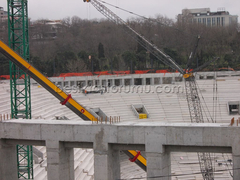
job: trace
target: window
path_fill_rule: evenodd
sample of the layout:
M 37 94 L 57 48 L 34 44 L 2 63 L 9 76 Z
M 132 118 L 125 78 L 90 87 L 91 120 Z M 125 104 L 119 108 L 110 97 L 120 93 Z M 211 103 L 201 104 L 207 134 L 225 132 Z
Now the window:
M 146 85 L 151 85 L 151 78 L 146 78 Z
M 207 76 L 206 80 L 207 79 L 214 79 L 214 76 Z
M 212 26 L 215 26 L 216 22 L 215 23 L 216 20 L 214 16 L 212 19 Z
M 120 80 L 121 79 L 115 79 L 115 86 L 120 86 L 121 85 Z
M 207 26 L 211 26 L 211 18 L 207 18 Z
M 225 17 L 222 17 L 221 20 L 221 26 L 225 26 Z
M 206 25 L 206 18 L 201 19 L 203 20 L 203 24 Z
M 108 87 L 111 87 L 113 84 L 113 80 L 112 79 L 108 79 L 107 84 Z
M 70 81 L 70 86 L 74 86 L 75 85 L 75 81 Z
M 69 84 L 69 82 L 68 81 L 64 81 L 64 86 L 68 86 Z
M 95 80 L 95 86 L 100 86 L 100 80 Z
M 134 81 L 134 85 L 142 85 L 142 79 L 140 78 L 135 78 Z
M 204 79 L 204 77 L 205 76 L 201 75 L 200 74 L 199 79 Z
M 127 86 L 131 85 L 131 79 L 124 79 L 124 85 Z
M 59 87 L 62 87 L 62 82 L 57 82 L 57 84 L 55 84 Z
M 239 101 L 230 101 L 232 102 L 228 102 L 228 107 L 229 115 L 235 114 L 239 114 Z
M 77 86 L 81 88 L 85 86 L 86 84 L 86 82 L 84 81 L 77 81 Z
M 220 26 L 220 17 L 217 17 L 217 26 Z
M 156 85 L 160 84 L 160 78 L 154 78 L 154 85 Z
M 102 86 L 106 86 L 106 80 L 102 80 Z
M 182 82 L 183 78 L 181 77 L 175 77 L 175 82 Z
M 201 18 L 198 18 L 198 24 L 201 24 Z
M 172 84 L 172 77 L 163 77 L 162 80 L 162 84 Z
M 93 85 L 93 81 L 92 80 L 88 80 L 87 82 L 87 86 L 92 86 Z

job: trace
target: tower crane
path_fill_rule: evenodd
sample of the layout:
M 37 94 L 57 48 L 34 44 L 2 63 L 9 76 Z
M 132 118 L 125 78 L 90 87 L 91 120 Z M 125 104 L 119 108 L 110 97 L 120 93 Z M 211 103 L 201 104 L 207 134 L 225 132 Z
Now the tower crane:
M 133 29 L 123 20 L 114 13 L 100 2 L 97 0 L 82 0 L 85 2 L 91 3 L 98 11 L 110 20 L 116 24 L 122 27 L 127 34 L 136 41 L 142 46 L 159 60 L 173 69 L 177 70 L 181 74 L 182 74 L 185 80 L 186 97 L 188 104 L 189 111 L 192 124 L 193 123 L 204 123 L 199 95 L 198 94 L 194 73 L 203 68 L 207 66 L 214 61 L 219 58 L 216 57 L 199 67 L 189 72 L 190 67 L 193 57 L 190 57 L 187 66 L 188 68 L 184 70 L 181 66 L 176 63 L 172 58 L 161 50 L 155 45 L 149 41 L 143 36 L 141 35 Z M 212 163 L 210 153 L 198 153 L 198 158 L 200 166 L 200 170 L 202 174 L 204 180 L 212 180 L 214 179 Z

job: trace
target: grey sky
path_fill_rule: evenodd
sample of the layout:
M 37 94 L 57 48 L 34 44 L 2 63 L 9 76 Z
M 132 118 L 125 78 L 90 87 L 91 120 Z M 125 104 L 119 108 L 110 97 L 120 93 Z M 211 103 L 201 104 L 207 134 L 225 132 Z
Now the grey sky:
M 240 20 L 240 0 L 104 0 L 111 4 L 115 5 L 146 17 L 153 17 L 157 14 L 160 14 L 169 18 L 175 19 L 176 15 L 181 13 L 181 10 L 185 8 L 191 9 L 194 8 L 209 8 L 213 11 L 217 11 L 219 7 L 220 8 L 225 8 L 225 10 L 230 12 L 230 14 L 234 15 L 238 15 Z M 57 19 L 61 19 L 67 17 L 77 16 L 83 19 L 104 18 L 90 3 L 84 3 L 83 0 L 29 0 L 28 3 L 29 12 L 29 16 L 32 20 L 43 19 L 41 18 L 54 20 Z M 113 11 L 118 14 L 121 18 L 126 19 L 132 15 L 112 7 L 107 6 Z M 0 6 L 3 6 L 6 11 L 7 9 L 7 0 L 0 0 Z

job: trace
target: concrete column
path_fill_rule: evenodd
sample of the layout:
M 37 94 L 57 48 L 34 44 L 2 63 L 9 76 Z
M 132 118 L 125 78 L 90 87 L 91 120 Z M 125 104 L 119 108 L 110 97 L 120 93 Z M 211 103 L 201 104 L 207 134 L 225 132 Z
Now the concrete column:
M 234 147 L 232 147 L 232 152 L 233 150 L 232 154 L 233 162 L 233 180 L 239 180 L 240 178 L 240 147 L 239 142 L 238 140 L 236 145 L 234 142 Z
M 134 83 L 134 78 L 131 78 L 131 84 L 133 87 Z
M 58 141 L 48 140 L 46 142 L 47 158 L 47 162 L 48 180 L 74 180 L 74 155 L 73 148 L 65 148 L 63 143 Z
M 171 84 L 175 84 L 175 77 L 172 77 L 172 79 Z
M 145 145 L 146 156 L 147 164 L 147 177 L 154 177 L 159 176 L 159 178 L 155 178 L 153 179 L 160 180 L 169 180 L 172 178 L 167 176 L 171 175 L 171 166 L 170 151 L 167 151 L 164 145 L 162 145 L 166 143 L 166 129 L 162 129 L 161 133 L 155 128 L 149 128 L 148 133 L 145 137 L 146 144 Z
M 159 83 L 160 84 L 164 83 L 163 82 L 162 76 L 161 78 L 160 76 Z
M 154 85 L 154 77 L 152 77 L 150 83 L 150 85 Z
M 146 78 L 144 78 L 146 77 L 142 78 L 142 85 L 146 85 Z
M 120 86 L 124 86 L 124 79 L 120 79 Z
M 147 177 L 164 176 L 166 177 L 153 178 L 157 180 L 169 180 L 172 178 L 166 176 L 171 175 L 171 168 L 170 153 L 168 152 L 163 153 L 155 152 L 146 152 L 147 164 Z
M 95 139 L 96 137 L 94 144 L 94 178 L 95 180 L 120 179 L 120 159 L 119 150 L 114 150 L 111 145 L 106 142 L 104 142 L 104 132 L 102 129 L 100 132 L 96 134 Z
M 0 179 L 3 180 L 18 180 L 17 160 L 17 158 L 16 145 L 10 145 L 5 143 L 4 140 L 0 140 Z
M 233 170 L 234 168 L 233 173 L 233 180 L 239 180 L 240 178 L 240 155 L 233 155 L 235 154 L 232 155 L 233 161 Z
M 94 179 L 97 180 L 116 179 L 120 179 L 120 163 L 119 150 L 114 150 L 109 147 L 108 146 L 108 150 L 101 150 L 97 148 L 94 148 Z

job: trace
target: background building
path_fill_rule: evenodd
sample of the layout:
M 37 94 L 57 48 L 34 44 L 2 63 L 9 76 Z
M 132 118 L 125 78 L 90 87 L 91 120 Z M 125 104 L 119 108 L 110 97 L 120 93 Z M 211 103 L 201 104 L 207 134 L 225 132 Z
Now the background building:
M 223 8 L 217 10 L 219 11 L 215 12 L 211 12 L 210 9 L 211 8 L 200 8 L 198 9 L 183 9 L 181 14 L 178 15 L 178 22 L 185 22 L 192 23 L 203 24 L 210 27 L 213 26 L 221 26 L 223 27 L 238 23 L 238 16 L 236 15 L 230 15 L 230 13 Z
M 6 15 L 8 15 L 7 11 L 6 10 L 5 12 L 3 7 L 0 7 L 0 21 L 2 22 L 7 20 L 8 18 L 8 16 Z

